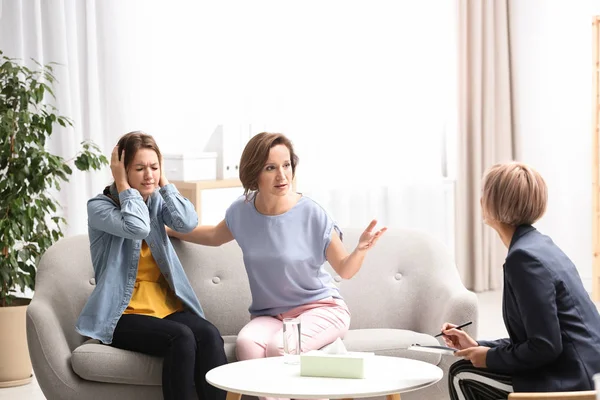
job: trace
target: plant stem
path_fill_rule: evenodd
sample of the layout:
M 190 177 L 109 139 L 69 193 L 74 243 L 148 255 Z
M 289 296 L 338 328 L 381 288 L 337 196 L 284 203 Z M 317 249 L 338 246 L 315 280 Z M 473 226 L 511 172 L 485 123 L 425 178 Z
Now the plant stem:
M 0 307 L 6 307 L 7 302 L 6 301 L 6 296 L 0 296 Z M 7 296 L 8 294 L 8 289 L 6 283 L 4 283 L 2 287 L 2 293 L 6 293 Z

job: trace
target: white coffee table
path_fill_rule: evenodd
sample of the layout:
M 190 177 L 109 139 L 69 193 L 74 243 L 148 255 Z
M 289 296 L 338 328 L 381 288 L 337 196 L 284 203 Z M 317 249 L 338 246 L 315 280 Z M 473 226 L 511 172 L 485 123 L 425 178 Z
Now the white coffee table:
M 267 397 L 278 397 L 296 399 L 324 398 L 333 399 L 348 399 L 387 395 L 388 400 L 400 400 L 400 393 L 420 389 L 438 382 L 443 376 L 442 370 L 437 366 L 420 361 L 396 357 L 374 356 L 367 367 L 365 379 L 350 379 L 307 377 L 300 376 L 300 365 L 288 365 L 283 362 L 283 357 L 264 358 L 231 363 L 213 369 L 207 373 L 206 380 L 211 384 L 228 392 L 227 400 L 239 400 L 242 394 Z

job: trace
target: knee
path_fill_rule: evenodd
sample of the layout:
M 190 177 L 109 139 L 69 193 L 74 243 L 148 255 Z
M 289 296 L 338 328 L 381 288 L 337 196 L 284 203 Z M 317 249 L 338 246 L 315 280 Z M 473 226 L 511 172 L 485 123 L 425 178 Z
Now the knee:
M 204 347 L 224 347 L 224 342 L 221 334 L 217 327 L 207 321 L 207 323 L 202 326 L 201 332 L 198 332 L 197 339 L 200 345 Z
M 266 352 L 266 356 L 269 357 L 273 357 L 282 356 L 283 354 L 283 347 L 282 338 L 278 335 L 274 335 L 268 343 L 267 345 Z
M 236 358 L 240 361 L 251 359 L 260 358 L 265 358 L 265 348 L 262 346 L 253 338 L 240 332 L 236 340 Z
M 450 378 L 454 377 L 459 373 L 465 370 L 465 368 L 472 367 L 472 365 L 470 361 L 466 360 L 459 360 L 454 363 L 450 366 L 448 374 Z
M 179 324 L 176 328 L 171 340 L 171 346 L 176 347 L 185 348 L 186 350 L 195 351 L 197 347 L 194 333 L 189 327 L 182 324 Z

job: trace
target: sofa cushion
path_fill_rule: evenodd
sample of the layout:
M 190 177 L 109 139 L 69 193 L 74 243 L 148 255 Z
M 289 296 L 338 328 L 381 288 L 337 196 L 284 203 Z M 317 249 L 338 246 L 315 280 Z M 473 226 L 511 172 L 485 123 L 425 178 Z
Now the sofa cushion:
M 96 340 L 88 340 L 73 351 L 71 359 L 72 367 L 75 373 L 85 380 L 140 385 L 161 385 L 162 379 L 162 358 L 116 348 L 102 344 Z M 391 329 L 360 329 L 348 331 L 344 339 L 344 344 L 349 351 L 358 351 L 373 352 L 378 355 L 405 357 L 420 360 L 436 365 L 440 362 L 441 357 L 436 354 L 409 351 L 405 349 L 412 344 L 417 343 L 424 345 L 438 345 L 437 339 L 427 335 L 405 330 Z M 235 352 L 236 336 L 223 336 L 225 347 L 225 352 L 229 363 L 236 361 Z
M 161 385 L 162 367 L 162 358 L 131 351 L 116 348 L 102 344 L 96 340 L 89 340 L 73 351 L 71 358 L 71 364 L 75 373 L 85 380 L 140 385 Z
M 71 358 L 71 364 L 75 373 L 85 380 L 103 382 L 121 383 L 139 385 L 162 385 L 162 358 L 131 351 L 124 350 L 105 345 L 96 340 L 88 340 L 73 351 Z M 224 347 L 228 362 L 236 362 L 235 351 L 236 336 L 224 336 Z

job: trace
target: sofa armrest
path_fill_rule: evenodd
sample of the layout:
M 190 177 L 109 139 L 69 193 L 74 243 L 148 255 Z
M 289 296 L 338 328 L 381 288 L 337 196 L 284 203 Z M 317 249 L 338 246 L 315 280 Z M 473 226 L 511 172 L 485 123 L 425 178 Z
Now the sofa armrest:
M 58 398 L 71 391 L 73 399 L 77 395 L 76 388 L 82 380 L 73 372 L 70 361 L 71 353 L 64 331 L 56 314 L 49 304 L 39 300 L 34 297 L 27 310 L 27 338 L 30 356 L 35 375 L 39 384 L 47 398 Z
M 440 279 L 438 284 L 423 293 L 420 304 L 422 305 L 421 317 L 417 322 L 419 332 L 434 335 L 439 334 L 443 323 L 447 322 L 460 324 L 472 321 L 472 325 L 464 328 L 465 331 L 474 338 L 477 338 L 478 318 L 478 303 L 476 295 L 465 288 L 460 280 L 457 276 L 456 279 Z

